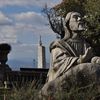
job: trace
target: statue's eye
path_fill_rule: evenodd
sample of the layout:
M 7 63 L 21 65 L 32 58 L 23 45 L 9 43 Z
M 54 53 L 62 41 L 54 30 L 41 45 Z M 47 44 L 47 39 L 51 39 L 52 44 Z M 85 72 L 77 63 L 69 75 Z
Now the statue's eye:
M 75 15 L 72 17 L 79 21 L 80 19 L 81 21 L 81 17 L 76 15 Z
M 74 15 L 73 18 L 78 19 L 78 16 Z
M 77 19 L 78 21 L 81 20 L 81 17 L 78 17 Z

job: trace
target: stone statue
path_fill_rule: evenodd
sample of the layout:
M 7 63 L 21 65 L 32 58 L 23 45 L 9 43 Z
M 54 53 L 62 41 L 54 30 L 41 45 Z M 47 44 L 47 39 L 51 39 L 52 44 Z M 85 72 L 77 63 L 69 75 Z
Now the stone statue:
M 69 12 L 66 16 L 65 20 L 64 21 L 64 26 L 65 34 L 63 39 L 57 40 L 52 43 L 51 43 L 50 47 L 51 57 L 51 66 L 48 73 L 47 77 L 47 81 L 43 88 L 42 87 L 41 94 L 45 96 L 46 96 L 54 94 L 56 90 L 60 85 L 60 83 L 64 83 L 63 82 L 66 78 L 67 77 L 71 74 L 71 71 L 76 72 L 78 70 L 84 70 L 82 69 L 86 68 L 90 71 L 91 74 L 94 70 L 90 69 L 93 67 L 95 68 L 95 71 L 100 67 L 100 57 L 95 57 L 93 50 L 91 47 L 85 40 L 81 35 L 82 32 L 86 29 L 85 26 L 84 22 L 80 13 L 76 12 Z
M 8 64 L 5 63 L 8 61 L 8 54 L 9 54 L 11 50 L 11 46 L 10 45 L 6 43 L 2 43 L 1 45 L 0 43 L 0 81 L 3 81 L 5 76 L 6 71 L 11 71 L 11 69 Z

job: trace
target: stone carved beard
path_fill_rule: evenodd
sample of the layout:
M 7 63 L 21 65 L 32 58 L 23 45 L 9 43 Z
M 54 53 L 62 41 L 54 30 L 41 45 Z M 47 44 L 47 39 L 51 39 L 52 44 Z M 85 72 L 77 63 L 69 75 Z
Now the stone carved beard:
M 73 22 L 73 24 L 70 24 L 69 21 L 66 23 L 67 25 L 64 27 L 65 33 L 63 40 L 68 40 L 69 38 L 75 38 L 76 37 L 76 35 L 79 35 L 79 34 L 75 34 L 75 33 L 79 33 L 85 31 L 85 26 L 84 23 L 81 22 L 80 23 L 77 23 L 75 22 L 75 23 Z M 73 32 L 75 32 L 74 35 Z M 81 34 L 80 34 L 81 35 Z
M 75 23 L 77 22 L 71 22 L 70 20 L 69 26 L 72 31 L 76 32 L 80 31 L 78 32 L 85 31 L 86 27 L 85 29 L 85 24 L 83 22 L 79 22 Z

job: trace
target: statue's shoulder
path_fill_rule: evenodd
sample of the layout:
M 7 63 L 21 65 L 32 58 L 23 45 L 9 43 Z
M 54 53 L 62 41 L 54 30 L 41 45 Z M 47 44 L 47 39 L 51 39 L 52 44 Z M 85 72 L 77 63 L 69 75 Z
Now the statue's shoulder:
M 51 50 L 56 48 L 59 47 L 60 49 L 61 44 L 61 40 L 55 40 L 57 41 L 53 41 L 50 45 L 49 50 L 50 48 L 50 53 L 51 51 Z

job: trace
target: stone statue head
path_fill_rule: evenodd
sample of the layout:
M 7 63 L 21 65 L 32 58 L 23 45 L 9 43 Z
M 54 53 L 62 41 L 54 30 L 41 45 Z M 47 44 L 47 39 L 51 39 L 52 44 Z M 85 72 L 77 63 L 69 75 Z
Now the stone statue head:
M 76 12 L 69 12 L 66 16 L 65 21 L 66 23 L 69 22 L 69 26 L 72 31 L 84 31 L 85 30 L 85 26 L 84 22 L 80 13 Z
M 0 44 L 0 63 L 2 64 L 6 64 L 6 63 L 8 59 L 8 54 L 11 50 L 11 46 L 9 44 L 3 43 L 4 44 Z
M 85 25 L 82 17 L 80 13 L 76 12 L 70 12 L 66 15 L 65 20 L 65 36 L 67 33 L 67 38 L 71 37 L 72 32 L 76 32 L 80 33 L 85 30 Z

